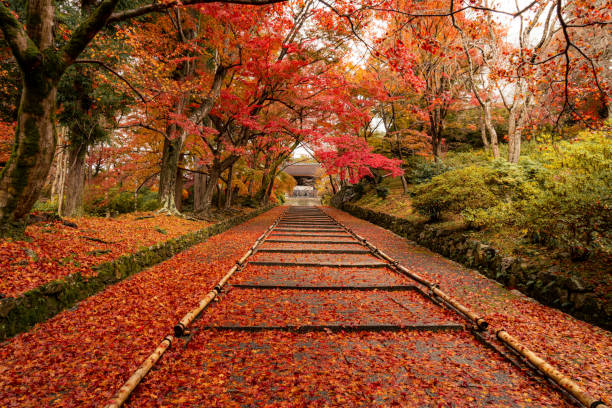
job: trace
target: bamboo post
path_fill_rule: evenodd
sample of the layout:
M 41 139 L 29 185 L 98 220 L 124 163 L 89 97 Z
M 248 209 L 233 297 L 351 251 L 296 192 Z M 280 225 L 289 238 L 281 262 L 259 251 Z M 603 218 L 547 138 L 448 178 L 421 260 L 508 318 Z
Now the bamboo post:
M 175 336 L 180 337 L 184 335 L 186 329 L 189 325 L 210 303 L 217 295 L 218 293 L 217 289 L 213 289 L 201 300 L 197 307 L 188 312 L 174 327 Z
M 525 358 L 546 376 L 551 379 L 557 384 L 568 392 L 588 408 L 608 408 L 601 400 L 596 399 L 583 389 L 577 384 L 557 370 L 551 365 L 524 346 L 515 338 L 509 334 L 503 328 L 497 331 L 496 335 L 499 340 Z
M 173 340 L 172 336 L 168 334 L 162 341 L 156 349 L 142 364 L 132 375 L 117 392 L 110 402 L 105 408 L 119 408 L 129 397 L 133 391 L 154 365 L 171 345 Z

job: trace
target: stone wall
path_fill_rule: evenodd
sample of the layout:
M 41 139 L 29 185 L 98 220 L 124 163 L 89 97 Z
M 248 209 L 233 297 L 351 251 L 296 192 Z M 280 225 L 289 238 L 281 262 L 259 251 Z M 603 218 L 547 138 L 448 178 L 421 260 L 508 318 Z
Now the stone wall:
M 576 277 L 569 278 L 555 274 L 555 270 L 542 268 L 535 259 L 530 259 L 507 256 L 490 246 L 470 238 L 463 230 L 442 229 L 434 224 L 416 223 L 387 214 L 377 212 L 339 200 L 331 202 L 337 207 L 355 216 L 390 230 L 444 256 L 480 271 L 485 275 L 509 287 L 514 288 L 546 305 L 560 309 L 580 319 L 593 323 L 609 330 L 612 329 L 612 304 L 606 304 L 594 293 L 593 289 Z
M 0 341 L 28 330 L 36 324 L 44 321 L 54 316 L 63 310 L 72 307 L 78 302 L 97 293 L 105 288 L 147 268 L 164 261 L 192 246 L 203 242 L 209 237 L 223 232 L 234 226 L 242 223 L 261 214 L 275 206 L 267 206 L 245 214 L 229 218 L 223 221 L 210 226 L 141 250 L 135 253 L 122 256 L 110 262 L 103 263 L 92 268 L 98 273 L 93 277 L 85 277 L 78 273 L 69 275 L 64 278 L 49 282 L 25 293 L 18 297 L 8 297 L 0 300 Z

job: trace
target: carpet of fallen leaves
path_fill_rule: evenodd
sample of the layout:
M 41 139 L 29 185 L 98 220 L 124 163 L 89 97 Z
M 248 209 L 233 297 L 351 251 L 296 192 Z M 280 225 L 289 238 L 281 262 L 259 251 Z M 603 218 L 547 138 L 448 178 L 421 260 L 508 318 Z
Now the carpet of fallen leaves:
M 234 279 L 236 283 L 245 284 L 250 284 L 271 285 L 281 280 L 287 285 L 304 286 L 330 285 L 335 286 L 376 285 L 399 285 L 406 284 L 406 280 L 397 274 L 391 274 L 386 268 L 347 268 L 319 267 L 277 266 L 260 266 L 256 268 L 248 268 Z
M 258 253 L 253 257 L 252 262 L 256 263 L 260 262 L 274 264 L 282 263 L 302 265 L 348 265 L 363 265 L 367 266 L 382 265 L 385 263 L 379 259 L 374 257 L 370 254 L 330 254 L 308 253 L 300 253 L 296 254 L 288 253 L 277 253 L 273 254 L 267 253 Z
M 177 217 L 147 213 L 132 213 L 113 218 L 85 217 L 68 220 L 77 225 L 77 229 L 58 221 L 52 222 L 38 222 L 27 227 L 26 231 L 27 241 L 0 240 L 0 294 L 7 296 L 16 296 L 52 280 L 77 272 L 87 276 L 93 273 L 91 266 L 115 259 L 122 255 L 134 252 L 140 248 L 153 245 L 206 227 L 211 223 L 204 221 L 192 221 Z
M 332 324 L 333 325 L 393 325 L 402 326 L 416 324 L 436 325 L 456 322 L 463 323 L 456 314 L 440 308 L 426 299 L 419 292 L 411 290 L 399 292 L 367 291 L 354 291 L 348 290 L 339 292 L 303 290 L 298 292 L 290 290 L 263 290 L 234 288 L 222 298 L 213 311 L 202 318 L 203 324 L 214 326 L 275 326 L 290 325 L 295 326 Z
M 193 325 L 192 335 L 175 343 L 128 401 L 127 407 L 178 406 L 232 407 L 237 406 L 259 406 L 282 407 L 310 406 L 559 407 L 569 406 L 560 395 L 539 380 L 520 370 L 478 342 L 466 331 L 419 332 L 323 332 L 301 333 L 274 331 L 254 332 L 210 330 L 209 326 L 229 323 L 291 324 L 290 318 L 301 318 L 298 323 L 369 319 L 392 323 L 428 318 L 433 321 L 456 322 L 456 317 L 434 307 L 413 290 L 394 292 L 336 291 L 334 295 L 321 291 L 300 291 L 298 296 L 289 296 L 286 290 L 255 290 L 233 287 Z M 78 306 L 0 345 L 0 407 L 86 407 L 103 405 L 159 343 L 180 317 L 193 308 L 282 210 L 278 208 L 234 228 L 84 300 Z M 295 281 L 302 284 L 354 284 L 352 277 L 363 280 L 357 284 L 407 284 L 406 279 L 381 268 L 327 268 L 263 266 L 251 264 L 229 283 Z M 356 226 L 364 236 L 390 252 L 389 248 L 421 260 L 423 268 L 454 276 L 452 263 L 434 267 L 441 260 L 430 254 L 426 257 L 392 234 L 338 212 L 337 217 Z M 491 314 L 492 320 L 509 306 L 496 285 L 493 299 L 474 301 L 481 293 L 472 293 L 472 306 L 501 303 Z M 472 289 L 476 292 L 488 289 L 486 282 Z
M 519 371 L 465 333 L 442 332 L 314 333 L 258 332 L 224 332 L 205 331 L 197 333 L 187 345 L 173 348 L 130 399 L 127 407 L 330 407 L 390 407 L 564 407 L 568 406 L 555 392 Z
M 474 271 L 464 267 L 424 248 L 413 244 L 389 231 L 335 209 L 326 207 L 325 211 L 404 265 L 432 281 L 440 283 L 441 288 L 477 312 L 483 314 L 493 327 L 504 328 L 528 347 L 578 383 L 595 396 L 606 396 L 607 400 L 612 400 L 612 333 L 572 317 L 556 309 L 547 307 L 515 291 L 511 292 L 495 282 Z
M 0 346 L 0 407 L 80 407 L 101 406 L 131 374 L 184 314 L 196 306 L 202 296 L 207 293 L 278 215 L 282 209 L 276 208 L 246 223 L 231 229 L 185 251 L 175 257 L 131 277 L 83 301 L 74 309 L 63 312 L 46 322 L 38 325 L 28 333 L 20 334 Z
M 178 342 L 130 399 L 128 406 L 287 407 L 323 406 L 354 407 L 389 406 L 416 407 L 428 406 L 443 407 L 564 407 L 568 405 L 558 394 L 526 372 L 521 372 L 500 356 L 480 344 L 467 331 L 333 332 L 329 331 L 304 333 L 273 331 L 255 332 L 249 330 L 264 326 L 275 327 L 318 325 L 444 325 L 462 323 L 456 314 L 437 306 L 415 290 L 390 291 L 246 289 L 235 286 L 228 289 L 207 313 L 194 323 L 191 337 Z M 407 279 L 385 268 L 262 266 L 251 263 L 230 283 L 255 285 L 336 286 L 362 285 L 407 285 Z M 311 254 L 290 254 L 283 259 L 290 263 L 306 261 Z M 258 253 L 253 259 L 270 259 L 272 254 Z M 241 326 L 248 326 L 249 332 L 236 330 Z M 321 261 L 327 263 L 333 255 L 326 255 Z M 294 250 L 308 245 L 296 244 Z

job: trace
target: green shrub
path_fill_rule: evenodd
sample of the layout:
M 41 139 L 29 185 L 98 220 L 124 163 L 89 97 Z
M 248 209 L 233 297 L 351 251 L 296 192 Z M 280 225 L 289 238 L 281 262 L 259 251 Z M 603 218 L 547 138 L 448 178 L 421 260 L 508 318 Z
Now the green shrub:
M 135 202 L 134 192 L 128 191 L 120 191 L 117 187 L 109 190 L 106 197 L 97 197 L 85 202 L 85 209 L 87 213 L 98 216 L 102 216 L 108 213 L 115 215 L 132 212 L 136 210 L 141 211 L 152 211 L 158 208 L 158 194 L 148 189 L 143 189 L 139 192 L 137 206 Z
M 531 241 L 567 250 L 574 260 L 586 259 L 592 253 L 612 254 L 612 142 L 603 135 L 593 134 L 582 134 L 579 141 L 568 141 L 559 143 L 556 150 L 550 149 L 543 151 L 539 154 L 547 172 L 540 173 L 539 182 L 540 187 L 532 199 L 520 202 L 516 209 L 522 216 L 517 218 L 516 224 L 527 231 Z
M 358 199 L 360 198 L 365 194 L 365 190 L 364 181 L 362 181 L 354 185 L 353 186 L 353 190 L 356 195 L 356 198 L 354 199 Z
M 510 225 L 524 231 L 532 242 L 566 250 L 574 260 L 583 259 L 595 253 L 612 255 L 612 141 L 606 133 L 582 132 L 574 139 L 549 144 L 525 143 L 522 156 L 518 165 L 513 165 L 503 159 L 491 161 L 488 153 L 481 151 L 468 153 L 448 153 L 444 164 L 429 162 L 420 162 L 412 165 L 411 182 L 420 182 L 435 173 L 430 181 L 416 187 L 412 202 L 415 209 L 435 220 L 439 220 L 444 212 L 460 214 L 471 227 L 502 228 Z M 506 149 L 505 144 L 502 148 L 502 158 Z
M 56 200 L 50 201 L 52 200 L 40 200 L 35 203 L 35 204 L 33 208 L 33 211 L 37 211 L 46 212 L 57 214 L 58 210 L 58 204 Z
M 141 189 L 141 190 L 138 196 L 138 211 L 153 211 L 158 209 L 159 205 L 158 196 L 157 192 L 155 192 L 149 189 Z
M 257 198 L 248 196 L 243 196 L 245 197 L 240 197 L 238 201 L 240 202 L 242 206 L 252 208 L 257 208 L 260 202 Z
M 466 210 L 486 209 L 500 204 L 502 200 L 501 196 L 505 191 L 502 185 L 510 181 L 503 179 L 500 186 L 495 175 L 497 171 L 489 167 L 469 166 L 461 169 L 449 171 L 433 178 L 430 182 L 417 187 L 416 194 L 412 202 L 415 209 L 428 216 L 432 221 L 439 220 L 444 212 L 460 213 Z
M 452 168 L 443 162 L 430 161 L 426 160 L 420 160 L 413 163 L 410 169 L 406 171 L 406 178 L 409 183 L 414 184 L 421 184 L 430 181 L 432 178 L 442 174 L 452 169 Z
M 594 173 L 590 175 L 567 177 L 560 177 L 545 188 L 532 200 L 523 202 L 520 209 L 522 216 L 517 224 L 527 230 L 532 241 L 542 243 L 552 247 L 557 247 L 567 249 L 572 259 L 579 260 L 586 259 L 591 253 L 598 252 L 612 254 L 612 196 L 611 192 L 612 178 L 610 174 Z
M 469 227 L 477 229 L 487 227 L 494 227 L 499 228 L 505 225 L 509 225 L 516 219 L 517 215 L 513 203 L 509 202 L 501 202 L 492 207 L 472 209 L 468 208 L 464 209 L 461 213 L 462 216 L 467 223 Z

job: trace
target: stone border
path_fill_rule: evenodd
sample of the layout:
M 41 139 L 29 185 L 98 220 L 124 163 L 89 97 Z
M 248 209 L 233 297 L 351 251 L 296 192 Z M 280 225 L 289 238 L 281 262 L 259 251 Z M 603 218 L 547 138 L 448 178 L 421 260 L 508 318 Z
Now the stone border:
M 354 216 L 380 226 L 444 256 L 460 263 L 467 267 L 478 269 L 486 276 L 512 288 L 514 288 L 548 306 L 559 309 L 580 319 L 597 325 L 608 330 L 612 330 L 612 304 L 605 305 L 593 291 L 593 288 L 586 285 L 578 278 L 568 278 L 556 275 L 554 271 L 544 270 L 535 262 L 522 258 L 507 256 L 497 249 L 469 237 L 462 230 L 450 230 L 439 228 L 432 224 L 418 223 L 348 203 L 335 206 Z
M 270 205 L 245 214 L 232 217 L 197 231 L 191 232 L 179 237 L 171 239 L 128 255 L 124 255 L 112 261 L 104 263 L 91 267 L 98 275 L 85 277 L 78 273 L 71 274 L 63 278 L 46 283 L 17 297 L 8 297 L 0 300 L 0 342 L 18 334 L 27 331 L 36 324 L 46 321 L 60 312 L 73 306 L 77 303 L 124 279 L 145 269 L 169 259 L 192 246 L 203 242 L 210 237 L 226 231 L 232 227 L 247 221 L 275 207 L 275 205 Z

